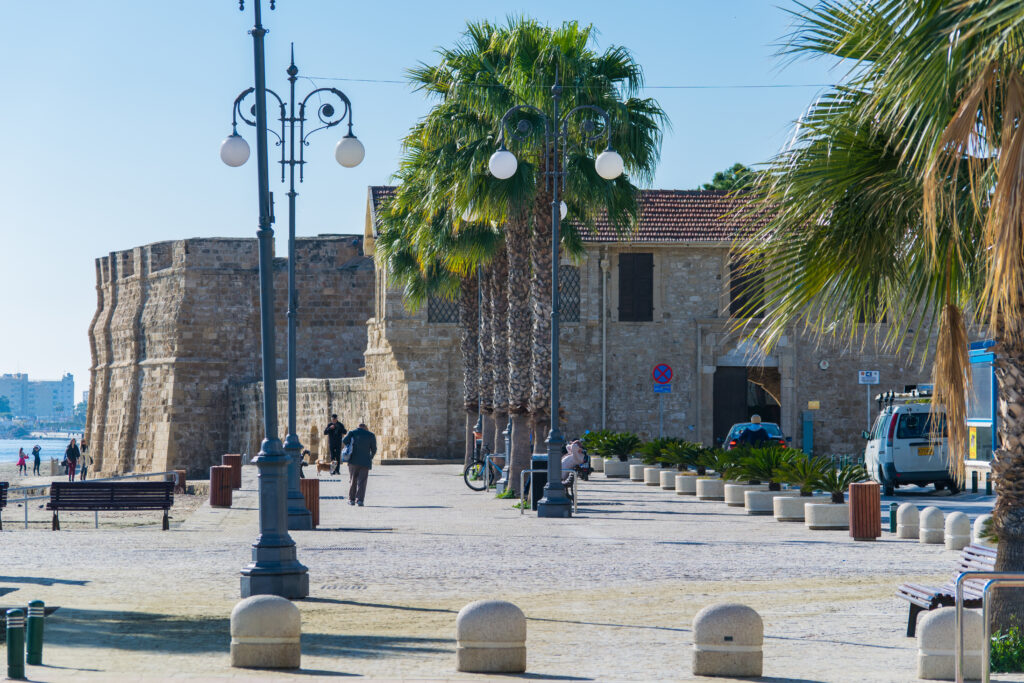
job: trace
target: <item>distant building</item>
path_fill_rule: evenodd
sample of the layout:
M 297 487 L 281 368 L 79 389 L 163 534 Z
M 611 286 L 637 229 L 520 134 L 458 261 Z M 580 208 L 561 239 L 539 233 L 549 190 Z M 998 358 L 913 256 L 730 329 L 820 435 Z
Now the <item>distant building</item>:
M 74 380 L 72 374 L 67 373 L 58 381 L 30 381 L 26 373 L 0 374 L 0 395 L 8 399 L 12 414 L 19 416 L 41 418 L 70 417 L 74 412 Z

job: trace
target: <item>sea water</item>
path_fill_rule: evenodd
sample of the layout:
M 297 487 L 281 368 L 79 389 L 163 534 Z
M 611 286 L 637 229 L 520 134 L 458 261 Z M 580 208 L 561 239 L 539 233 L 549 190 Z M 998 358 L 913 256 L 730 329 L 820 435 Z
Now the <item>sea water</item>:
M 29 457 L 28 465 L 31 470 L 32 463 L 31 452 L 35 444 L 41 447 L 40 457 L 44 463 L 50 458 L 63 459 L 65 450 L 71 439 L 0 439 L 0 463 L 17 462 L 18 458 L 19 448 L 22 448 Z

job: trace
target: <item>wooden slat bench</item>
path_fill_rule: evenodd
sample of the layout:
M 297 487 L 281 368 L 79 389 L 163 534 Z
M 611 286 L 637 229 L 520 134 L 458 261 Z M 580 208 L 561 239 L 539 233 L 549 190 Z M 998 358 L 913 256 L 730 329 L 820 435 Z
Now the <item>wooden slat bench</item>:
M 98 511 L 153 510 L 163 510 L 162 529 L 169 530 L 168 510 L 173 506 L 173 492 L 175 481 L 95 482 L 54 482 L 50 487 L 50 501 L 46 508 L 53 511 L 52 530 L 60 530 L 58 514 L 59 510 Z
M 0 530 L 2 530 L 2 511 L 4 507 L 6 507 L 7 502 L 9 482 L 0 481 Z
M 920 611 L 928 611 L 939 607 L 955 605 L 956 579 L 961 573 L 969 571 L 994 571 L 996 556 L 996 549 L 978 545 L 969 545 L 963 549 L 952 577 L 949 582 L 939 587 L 928 586 L 916 584 L 902 584 L 897 591 L 897 596 L 909 602 L 910 606 L 907 631 L 907 637 L 914 637 L 916 630 L 916 621 Z M 985 580 L 967 580 L 964 584 L 964 605 L 969 608 L 977 608 L 982 606 L 982 592 Z

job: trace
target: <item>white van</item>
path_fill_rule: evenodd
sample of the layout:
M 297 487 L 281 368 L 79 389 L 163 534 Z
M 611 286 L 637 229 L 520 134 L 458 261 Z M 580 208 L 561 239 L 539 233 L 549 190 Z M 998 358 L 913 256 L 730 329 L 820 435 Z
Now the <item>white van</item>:
M 932 434 L 931 404 L 925 393 L 894 394 L 890 392 L 879 396 L 881 411 L 870 432 L 864 431 L 863 435 L 867 442 L 864 459 L 866 469 L 873 480 L 881 484 L 885 495 L 893 495 L 895 488 L 910 484 L 923 486 L 933 483 L 937 491 L 948 487 L 954 495 L 959 489 L 949 470 L 945 420 L 942 415 L 938 436 Z

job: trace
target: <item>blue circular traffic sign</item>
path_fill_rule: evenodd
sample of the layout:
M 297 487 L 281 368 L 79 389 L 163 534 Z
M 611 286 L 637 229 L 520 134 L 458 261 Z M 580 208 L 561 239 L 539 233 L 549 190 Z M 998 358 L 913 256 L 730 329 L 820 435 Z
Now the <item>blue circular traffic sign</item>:
M 654 367 L 652 375 L 654 380 L 657 384 L 668 384 L 671 380 L 673 375 L 672 368 L 666 364 L 659 364 Z

